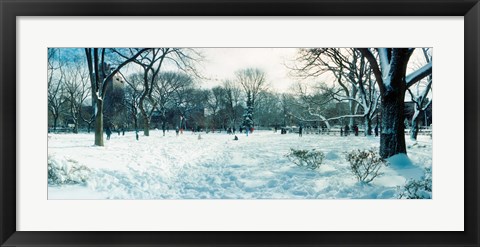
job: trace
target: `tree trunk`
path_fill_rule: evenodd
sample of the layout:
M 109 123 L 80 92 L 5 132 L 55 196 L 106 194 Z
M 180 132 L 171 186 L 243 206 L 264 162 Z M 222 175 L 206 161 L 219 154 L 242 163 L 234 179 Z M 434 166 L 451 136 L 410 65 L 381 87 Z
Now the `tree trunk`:
M 74 125 L 74 129 L 73 131 L 76 135 L 78 132 L 78 122 L 75 122 Z
M 382 97 L 382 125 L 380 143 L 380 154 L 382 158 L 387 158 L 396 154 L 401 153 L 406 153 L 405 137 L 404 128 L 404 98 L 405 90 L 395 90 L 390 92 Z
M 418 131 L 418 117 L 421 113 L 422 112 L 416 109 L 413 117 L 412 118 L 412 124 L 410 132 L 410 139 L 414 141 L 418 140 L 417 139 Z
M 148 118 L 148 116 L 143 116 L 144 128 L 144 136 L 149 136 L 150 122 Z
M 150 124 L 149 119 L 147 113 L 143 107 L 143 101 L 141 98 L 140 103 L 140 111 L 143 121 L 144 136 L 149 136 L 149 132 Z
M 371 118 L 370 120 L 369 116 L 365 116 L 364 121 L 364 135 L 366 136 L 370 136 L 372 135 Z
M 95 145 L 98 146 L 104 146 L 103 131 L 103 101 L 97 99 L 96 104 L 97 109 L 95 119 Z
M 138 120 L 136 116 L 132 117 L 134 118 L 134 126 L 136 138 L 137 142 L 139 140 L 138 131 Z
M 165 136 L 166 127 L 166 123 L 164 119 L 162 122 L 162 126 L 163 136 Z
M 54 132 L 56 132 L 58 117 L 58 115 L 55 115 L 54 118 L 54 124 L 53 128 Z
M 355 115 L 355 103 L 353 101 L 349 101 L 349 111 L 350 115 Z M 349 126 L 351 130 L 353 126 L 355 122 L 354 123 L 354 119 L 355 118 L 351 117 L 349 119 Z

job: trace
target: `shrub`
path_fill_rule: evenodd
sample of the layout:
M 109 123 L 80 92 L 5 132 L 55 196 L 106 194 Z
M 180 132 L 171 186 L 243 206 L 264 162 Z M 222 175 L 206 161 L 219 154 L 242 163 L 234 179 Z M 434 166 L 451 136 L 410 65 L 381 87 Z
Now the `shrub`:
M 350 164 L 350 169 L 359 182 L 365 183 L 369 183 L 378 176 L 382 174 L 379 171 L 382 166 L 387 164 L 385 160 L 382 158 L 380 156 L 373 148 L 369 150 L 354 150 L 346 154 L 346 159 Z
M 431 168 L 426 168 L 425 171 L 424 176 L 419 180 L 411 180 L 407 181 L 403 188 L 401 190 L 398 197 L 400 199 L 404 198 L 407 199 L 430 199 L 431 197 L 432 189 L 432 185 Z
M 90 174 L 92 171 L 85 166 L 79 165 L 77 161 L 69 159 L 60 159 L 49 156 L 48 159 L 48 184 L 52 185 L 75 184 L 85 184 Z
M 323 152 L 315 150 L 316 149 L 308 150 L 301 150 L 291 149 L 290 153 L 289 153 L 285 156 L 291 161 L 298 166 L 313 170 L 319 168 L 325 156 Z

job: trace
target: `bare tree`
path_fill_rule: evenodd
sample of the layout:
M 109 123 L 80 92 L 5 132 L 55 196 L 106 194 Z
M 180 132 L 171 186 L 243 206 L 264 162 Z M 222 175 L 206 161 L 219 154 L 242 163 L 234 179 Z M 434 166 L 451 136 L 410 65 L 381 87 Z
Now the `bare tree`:
M 292 111 L 290 108 L 292 107 L 293 103 L 295 100 L 291 94 L 287 94 L 283 93 L 281 96 L 281 106 L 283 117 L 283 126 L 286 127 L 289 123 L 287 122 L 287 118 Z
M 260 92 L 267 89 L 266 74 L 261 70 L 257 68 L 245 68 L 234 73 L 238 82 L 242 87 L 246 96 L 247 100 L 247 112 L 245 116 L 249 117 L 251 122 L 252 127 L 254 124 L 253 117 L 254 113 L 253 110 L 255 107 L 256 100 Z
M 138 120 L 139 112 L 140 98 L 142 94 L 143 82 L 143 77 L 139 74 L 133 74 L 127 77 L 124 76 L 127 85 L 124 103 L 127 109 L 128 115 L 133 119 L 133 123 L 137 141 L 139 140 L 138 129 Z
M 357 106 L 357 101 L 353 100 L 357 98 L 358 88 L 354 86 L 354 78 L 356 74 L 356 66 L 349 60 L 355 55 L 351 49 L 339 48 L 303 48 L 298 50 L 298 54 L 296 58 L 296 64 L 291 68 L 295 75 L 304 78 L 317 78 L 322 75 L 330 73 L 337 79 L 338 86 L 342 90 L 336 90 L 338 95 L 341 91 L 344 95 L 342 101 L 346 100 L 349 105 L 349 116 L 349 125 L 353 127 Z
M 63 106 L 65 103 L 64 91 L 65 91 L 61 81 L 57 81 L 49 83 L 48 88 L 48 106 L 49 110 L 52 115 L 53 119 L 53 130 L 56 131 L 57 126 L 59 117 L 60 117 L 63 112 Z
M 257 114 L 257 123 L 259 126 L 270 127 L 276 126 L 280 124 L 283 120 L 282 116 L 281 97 L 279 94 L 266 91 L 263 91 L 257 101 L 257 105 L 255 111 Z
M 60 58 L 59 49 L 49 48 L 48 51 L 48 60 L 47 77 L 48 75 L 47 83 L 47 87 L 48 109 L 52 116 L 53 120 L 53 130 L 56 131 L 58 120 L 60 116 L 63 112 L 63 106 L 65 102 L 64 91 L 64 86 L 62 83 L 63 77 L 63 73 L 58 74 L 57 71 L 60 71 L 63 65 L 63 63 Z
M 418 117 L 422 115 L 425 111 L 431 104 L 433 100 L 426 98 L 430 91 L 431 93 L 432 81 L 432 76 L 430 75 L 426 77 L 426 81 L 424 84 L 420 82 L 416 84 L 417 92 L 415 93 L 409 88 L 407 89 L 409 93 L 414 104 L 414 114 L 412 118 L 411 123 L 410 140 L 417 140 L 418 131 L 419 129 L 418 124 Z M 427 64 L 431 62 L 431 54 L 429 54 L 427 47 L 422 49 Z M 420 93 L 420 86 L 423 86 L 423 89 Z M 425 123 L 428 119 L 424 119 Z
M 240 118 L 242 113 L 238 111 L 240 107 L 241 109 L 240 102 L 241 92 L 240 88 L 236 85 L 234 81 L 229 80 L 225 80 L 223 83 L 223 87 L 225 91 L 224 97 L 226 111 L 227 113 L 227 117 L 229 120 L 229 124 L 232 128 L 233 127 L 237 126 L 237 122 L 239 118 Z
M 160 73 L 154 86 L 154 94 L 157 101 L 157 107 L 160 113 L 161 118 L 162 122 L 162 127 L 163 135 L 165 136 L 166 127 L 167 121 L 167 110 L 169 110 L 169 106 L 173 106 L 174 99 L 176 95 L 175 93 L 183 88 L 190 87 L 193 83 L 192 78 L 184 73 L 171 71 L 167 72 Z
M 94 104 L 95 126 L 95 140 L 94 144 L 98 146 L 104 146 L 103 131 L 103 117 L 104 99 L 106 95 L 108 82 L 120 69 L 137 58 L 142 53 L 149 50 L 149 48 L 138 49 L 135 53 L 127 58 L 115 68 L 107 69 L 107 64 L 105 55 L 107 48 L 85 48 L 86 59 L 88 67 L 90 82 L 91 82 L 92 94 Z
M 159 98 L 154 97 L 153 93 L 155 88 L 155 83 L 158 82 L 157 77 L 164 64 L 168 63 L 180 70 L 198 75 L 198 74 L 195 68 L 195 62 L 199 61 L 201 56 L 194 49 L 182 48 L 153 48 L 137 57 L 133 62 L 141 67 L 142 70 L 144 83 L 143 88 L 143 92 L 140 98 L 139 108 L 143 119 L 144 129 L 144 135 L 149 136 L 151 118 L 158 105 Z M 128 49 L 128 51 L 122 50 L 115 50 L 117 54 L 126 59 L 136 53 L 137 49 Z
M 208 96 L 209 92 L 208 90 L 196 89 L 193 84 L 189 85 L 186 85 L 178 89 L 175 93 L 176 95 L 174 99 L 175 104 L 175 108 L 178 114 L 179 119 L 176 125 L 181 128 L 187 128 L 187 122 L 191 117 L 193 113 L 199 111 L 203 111 L 206 107 L 208 103 Z
M 383 159 L 399 153 L 406 153 L 404 125 L 404 100 L 407 89 L 425 77 L 431 74 L 432 70 L 432 65 L 431 61 L 419 69 L 407 75 L 406 72 L 409 60 L 415 48 L 377 48 L 378 58 L 376 58 L 373 51 L 367 48 L 360 48 L 359 50 L 369 62 L 373 72 L 381 94 L 382 113 L 380 147 L 380 154 Z
M 299 82 L 295 84 L 293 89 L 295 93 L 296 100 L 290 101 L 294 109 L 292 109 L 287 114 L 303 122 L 321 122 L 325 124 L 328 130 L 330 128 L 330 118 L 325 114 L 327 113 L 329 104 L 335 99 L 330 96 L 333 94 L 326 86 L 322 85 L 315 87 L 310 87 L 305 83 L 301 83 Z M 341 117 L 344 118 L 360 117 L 360 115 L 345 115 Z
M 211 112 L 211 123 L 213 128 L 218 128 L 220 124 L 218 113 L 224 104 L 225 90 L 221 86 L 217 86 L 212 88 L 209 92 L 208 103 L 209 108 Z
M 82 63 L 74 61 L 68 64 L 61 70 L 64 80 L 64 86 L 65 90 L 66 100 L 68 104 L 69 112 L 69 119 L 74 123 L 73 132 L 78 133 L 79 120 L 82 119 L 82 111 L 83 105 L 85 101 L 90 94 L 90 89 L 88 81 L 88 72 L 86 67 Z
M 379 100 L 379 94 L 375 83 L 373 79 L 372 71 L 362 54 L 355 49 L 347 48 L 305 48 L 299 50 L 299 54 L 296 60 L 298 64 L 293 69 L 296 74 L 305 77 L 317 77 L 326 73 L 330 73 L 335 76 L 337 85 L 329 90 L 331 97 L 340 102 L 348 102 L 349 106 L 350 126 L 354 125 L 354 118 L 359 117 L 359 110 L 363 110 L 362 118 L 364 119 L 365 135 L 371 135 L 372 126 L 371 122 L 375 115 Z M 346 118 L 347 115 L 337 117 Z

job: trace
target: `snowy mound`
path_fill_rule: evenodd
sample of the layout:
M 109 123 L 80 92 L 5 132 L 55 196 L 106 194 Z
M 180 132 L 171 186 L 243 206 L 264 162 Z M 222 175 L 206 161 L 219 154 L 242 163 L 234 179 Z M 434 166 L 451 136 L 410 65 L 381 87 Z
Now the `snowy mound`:
M 328 152 L 325 156 L 326 159 L 331 160 L 336 160 L 340 158 L 338 154 L 335 152 L 329 151 L 331 152 Z
M 414 166 L 412 162 L 406 154 L 397 154 L 386 159 L 392 167 L 402 168 Z
M 418 166 L 414 164 L 410 158 L 405 154 L 398 154 L 385 159 L 389 162 L 389 166 L 396 171 L 399 175 L 404 177 L 408 180 L 409 179 L 420 179 L 424 174 L 423 168 Z
M 54 155 L 48 155 L 48 184 L 51 185 L 74 184 L 85 184 L 92 171 L 85 166 L 78 164 L 78 162 L 74 160 L 63 157 L 57 157 Z

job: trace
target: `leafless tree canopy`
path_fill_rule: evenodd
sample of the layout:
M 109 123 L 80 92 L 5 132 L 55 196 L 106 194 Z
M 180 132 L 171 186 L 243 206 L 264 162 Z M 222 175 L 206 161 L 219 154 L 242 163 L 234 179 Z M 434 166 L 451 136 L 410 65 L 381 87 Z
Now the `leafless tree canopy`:
M 247 68 L 237 71 L 235 74 L 237 81 L 241 85 L 243 89 L 246 94 L 251 94 L 252 99 L 252 103 L 255 104 L 255 101 L 258 96 L 260 92 L 267 89 L 266 74 L 261 70 L 257 68 Z

